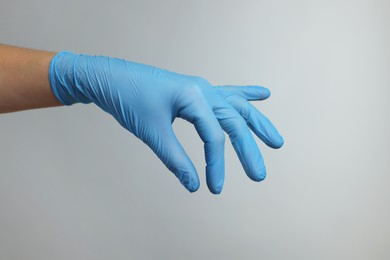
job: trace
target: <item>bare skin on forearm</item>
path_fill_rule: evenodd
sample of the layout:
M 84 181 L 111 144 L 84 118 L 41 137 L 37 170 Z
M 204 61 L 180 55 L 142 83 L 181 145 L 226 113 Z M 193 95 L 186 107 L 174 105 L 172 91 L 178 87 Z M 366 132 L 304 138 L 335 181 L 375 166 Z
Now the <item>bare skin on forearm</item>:
M 5 113 L 29 109 L 49 107 L 62 105 L 53 94 L 49 81 L 48 71 L 50 62 L 56 53 L 53 52 L 41 51 L 4 45 L 0 45 L 0 113 Z

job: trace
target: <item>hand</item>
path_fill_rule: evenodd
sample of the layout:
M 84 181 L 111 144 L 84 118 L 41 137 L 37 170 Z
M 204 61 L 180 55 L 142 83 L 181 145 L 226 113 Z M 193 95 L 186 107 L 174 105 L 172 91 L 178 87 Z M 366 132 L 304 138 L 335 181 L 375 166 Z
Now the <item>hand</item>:
M 109 113 L 124 127 L 148 145 L 168 168 L 191 193 L 199 189 L 199 180 L 194 166 L 173 132 L 172 124 L 177 116 L 193 123 L 204 144 L 206 163 L 206 173 L 207 185 L 212 193 L 217 194 L 222 191 L 224 180 L 224 146 L 225 138 L 224 131 L 228 134 L 235 150 L 247 175 L 254 181 L 260 181 L 265 178 L 266 172 L 263 159 L 249 128 L 264 142 L 272 148 L 280 148 L 283 144 L 283 139 L 269 120 L 246 100 L 260 100 L 268 98 L 270 94 L 266 88 L 255 86 L 223 86 L 213 87 L 204 79 L 197 77 L 182 75 L 154 67 L 109 57 L 99 56 L 78 55 L 67 52 L 61 52 L 55 56 L 51 63 L 49 72 L 51 85 L 55 95 L 63 104 L 70 105 L 77 102 L 86 103 L 93 102 L 105 111 Z

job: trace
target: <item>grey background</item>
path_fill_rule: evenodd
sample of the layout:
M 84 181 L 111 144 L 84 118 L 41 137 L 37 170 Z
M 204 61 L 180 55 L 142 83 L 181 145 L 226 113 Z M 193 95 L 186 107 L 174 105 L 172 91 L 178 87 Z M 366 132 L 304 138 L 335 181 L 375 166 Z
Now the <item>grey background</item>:
M 254 104 L 274 122 L 287 141 L 281 150 L 271 150 L 259 141 L 268 170 L 266 182 L 252 183 L 242 169 L 230 143 L 226 144 L 226 184 L 221 196 L 214 196 L 208 192 L 205 182 L 202 143 L 191 125 L 181 119 L 174 122 L 174 129 L 200 173 L 201 187 L 197 193 L 189 194 L 146 146 L 116 123 L 113 118 L 93 105 L 78 105 L 0 115 L 0 259 L 239 259 L 390 259 L 390 207 L 389 203 L 390 161 L 389 115 L 390 59 L 390 4 L 389 0 L 325 1 L 173 1 L 144 1 L 40 0 L 34 1 L 0 0 L 0 42 L 9 44 L 56 51 L 62 50 L 115 56 L 154 65 L 182 73 L 202 76 L 215 84 L 261 84 L 271 88 L 271 99 Z

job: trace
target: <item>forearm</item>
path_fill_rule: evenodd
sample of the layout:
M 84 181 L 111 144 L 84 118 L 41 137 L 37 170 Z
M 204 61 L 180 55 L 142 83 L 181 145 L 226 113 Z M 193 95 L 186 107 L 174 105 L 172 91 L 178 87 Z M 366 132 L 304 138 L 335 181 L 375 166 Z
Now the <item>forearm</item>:
M 29 109 L 57 106 L 62 105 L 54 95 L 50 86 L 48 73 L 50 61 L 54 57 L 55 53 L 8 46 L 4 45 L 0 45 L 0 113 L 10 112 Z

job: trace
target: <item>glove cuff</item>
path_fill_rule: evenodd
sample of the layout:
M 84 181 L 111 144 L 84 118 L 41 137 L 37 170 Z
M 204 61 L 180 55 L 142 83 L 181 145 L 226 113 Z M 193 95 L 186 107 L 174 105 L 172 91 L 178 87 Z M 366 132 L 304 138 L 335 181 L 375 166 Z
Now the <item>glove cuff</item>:
M 77 83 L 76 76 L 76 72 L 79 55 L 73 53 L 68 51 L 58 52 L 51 61 L 49 68 L 49 79 L 52 90 L 54 94 L 59 101 L 65 105 L 71 105 L 75 103 L 90 103 L 91 101 L 87 99 L 81 90 L 83 88 Z

